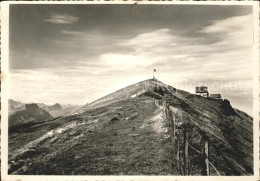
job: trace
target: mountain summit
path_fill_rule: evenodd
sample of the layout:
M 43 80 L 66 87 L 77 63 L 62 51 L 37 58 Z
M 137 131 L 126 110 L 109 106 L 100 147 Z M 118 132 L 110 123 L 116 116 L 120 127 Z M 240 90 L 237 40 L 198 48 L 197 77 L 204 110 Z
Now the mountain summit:
M 122 174 L 127 175 L 182 175 L 183 156 L 187 152 L 182 149 L 183 142 L 188 139 L 189 149 L 189 175 L 201 175 L 201 140 L 206 137 L 209 143 L 209 149 L 210 175 L 253 175 L 253 140 L 252 127 L 253 119 L 245 113 L 234 108 L 228 100 L 206 98 L 186 92 L 165 84 L 156 79 L 150 79 L 126 87 L 93 102 L 77 110 L 71 115 L 58 118 L 50 122 L 29 129 L 31 135 L 29 140 L 27 133 L 21 134 L 17 137 L 13 136 L 10 143 L 18 143 L 26 137 L 27 141 L 20 145 L 14 144 L 10 150 L 9 161 L 10 165 L 9 174 L 44 174 L 104 175 Z M 168 119 L 173 115 L 177 125 L 176 137 L 180 137 L 179 165 L 175 159 L 176 145 L 174 145 Z M 188 137 L 182 138 L 183 131 L 189 132 Z
M 148 79 L 126 87 L 112 93 L 80 108 L 73 113 L 74 114 L 81 113 L 90 108 L 93 108 L 107 105 L 120 100 L 129 99 L 137 97 L 139 97 L 144 94 L 151 93 L 154 91 L 156 92 L 157 90 L 160 91 L 159 89 L 171 91 L 171 92 L 176 91 L 176 89 L 163 83 L 156 79 Z M 187 92 L 181 91 L 184 95 Z

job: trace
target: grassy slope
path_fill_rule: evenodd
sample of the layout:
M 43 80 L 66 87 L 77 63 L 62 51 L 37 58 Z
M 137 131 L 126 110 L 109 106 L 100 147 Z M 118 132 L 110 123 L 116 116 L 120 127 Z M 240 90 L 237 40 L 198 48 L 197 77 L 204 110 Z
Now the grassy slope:
M 180 109 L 184 116 L 182 121 L 186 121 L 190 126 L 190 143 L 200 151 L 200 134 L 203 132 L 209 137 L 211 146 L 210 155 L 210 159 L 217 168 L 220 173 L 224 175 L 247 175 L 253 173 L 253 141 L 252 126 L 253 120 L 251 117 L 240 111 L 234 110 L 228 100 L 216 100 L 190 94 L 181 90 L 172 91 L 166 86 L 159 82 L 159 86 L 155 90 L 158 94 L 167 99 L 171 106 Z M 212 170 L 212 174 L 216 174 L 215 170 Z M 199 171 L 195 169 L 194 175 Z M 192 157 L 196 157 L 195 153 Z
M 20 141 L 24 136 L 22 132 L 15 136 L 11 134 L 10 145 L 11 149 L 17 155 L 12 157 L 15 162 L 11 164 L 10 173 L 18 174 L 95 174 L 99 175 L 106 174 L 172 174 L 176 175 L 180 174 L 171 165 L 170 143 L 165 128 L 164 122 L 160 121 L 162 116 L 162 110 L 152 104 L 151 96 L 161 100 L 165 96 L 172 107 L 179 109 L 183 114 L 184 120 L 190 124 L 190 144 L 196 149 L 200 150 L 200 133 L 203 132 L 210 138 L 210 160 L 217 168 L 220 173 L 224 175 L 247 175 L 252 173 L 252 118 L 243 113 L 238 110 L 234 111 L 227 101 L 210 99 L 190 94 L 181 90 L 177 90 L 160 82 L 151 80 L 147 80 L 125 88 L 98 100 L 80 109 L 80 114 L 59 119 L 54 125 L 59 122 L 63 124 L 54 126 L 54 133 L 48 133 L 52 136 L 43 137 L 45 139 L 28 146 L 34 148 L 29 150 L 30 154 L 17 151 L 16 143 Z M 191 174 L 195 175 L 200 174 L 200 165 L 199 155 L 190 149 L 191 161 Z M 52 122 L 45 125 L 39 126 L 36 130 L 32 129 L 31 132 L 33 140 L 38 136 L 51 130 Z M 216 174 L 215 170 L 211 170 L 212 175 Z M 59 131 L 62 126 L 63 132 Z
M 130 100 L 120 101 L 104 108 L 99 108 L 88 111 L 81 115 L 82 120 L 76 122 L 79 125 L 65 131 L 57 134 L 33 146 L 33 149 L 18 156 L 10 170 L 10 173 L 19 174 L 81 174 L 100 175 L 121 174 L 132 175 L 153 174 L 157 175 L 178 174 L 175 169 L 171 167 L 171 161 L 170 146 L 162 116 L 162 110 L 152 104 L 152 100 L 147 98 L 136 98 Z M 20 138 L 16 136 L 17 142 Z M 19 162 L 18 158 L 24 160 Z M 161 119 L 159 126 L 158 119 Z M 73 120 L 67 123 L 72 124 Z

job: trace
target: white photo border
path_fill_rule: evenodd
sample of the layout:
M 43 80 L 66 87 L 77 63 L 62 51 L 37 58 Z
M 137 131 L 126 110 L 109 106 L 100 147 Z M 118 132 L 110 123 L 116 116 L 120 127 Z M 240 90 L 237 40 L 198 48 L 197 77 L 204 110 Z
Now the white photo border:
M 259 2 L 255 1 L 199 1 L 146 1 L 30 1 L 32 2 L 20 1 L 13 2 L 1 2 L 1 75 L 1 120 L 1 176 L 2 180 L 9 181 L 15 180 L 26 181 L 42 180 L 55 181 L 65 180 L 68 181 L 76 180 L 81 181 L 88 181 L 92 180 L 99 181 L 119 181 L 123 180 L 128 181 L 132 181 L 161 180 L 165 181 L 172 180 L 201 180 L 199 181 L 208 180 L 228 180 L 232 181 L 235 180 L 239 181 L 252 180 L 259 180 L 259 122 L 260 124 L 259 115 Z M 162 5 L 173 4 L 196 5 L 241 5 L 239 6 L 250 5 L 253 7 L 254 23 L 254 34 L 253 57 L 253 84 L 254 82 L 253 91 L 253 119 L 254 157 L 254 175 L 250 176 L 173 176 L 87 176 L 89 175 L 83 176 L 40 175 L 8 175 L 8 105 L 9 71 L 8 59 L 9 61 L 9 5 L 14 4 L 135 4 L 133 3 L 142 4 L 158 4 Z

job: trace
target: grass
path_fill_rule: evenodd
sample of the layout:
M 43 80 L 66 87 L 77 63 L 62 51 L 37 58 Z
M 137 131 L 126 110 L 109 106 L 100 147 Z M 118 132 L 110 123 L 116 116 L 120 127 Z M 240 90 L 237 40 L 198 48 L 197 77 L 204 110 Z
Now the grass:
M 17 133 L 13 132 L 9 134 L 9 145 L 10 155 L 16 152 L 18 148 L 25 148 L 27 144 L 52 130 L 55 132 L 42 140 L 28 147 L 29 151 L 8 158 L 11 166 L 9 170 L 9 174 L 23 174 L 32 175 L 36 174 L 69 175 L 180 175 L 182 171 L 177 171 L 172 152 L 171 143 L 166 127 L 168 122 L 163 117 L 163 110 L 153 104 L 153 98 L 166 99 L 170 106 L 181 111 L 179 115 L 189 128 L 189 144 L 200 151 L 201 145 L 201 134 L 205 134 L 210 142 L 210 160 L 222 175 L 251 175 L 253 170 L 252 118 L 238 110 L 234 110 L 228 101 L 209 99 L 171 88 L 159 88 L 155 94 L 154 88 L 158 87 L 154 81 L 149 80 L 149 86 L 145 87 L 145 81 L 111 94 L 81 109 L 81 113 L 77 115 L 64 117 L 53 121 L 35 125 L 21 130 Z M 190 174 L 195 175 L 200 175 L 201 162 L 200 155 L 190 149 Z M 129 98 L 136 93 L 141 94 L 134 98 Z M 211 175 L 217 175 L 215 171 L 211 169 Z M 160 86 L 165 86 L 159 82 Z M 183 139 L 180 144 L 183 145 Z M 144 88 L 148 89 L 143 92 Z
M 98 123 L 93 123 L 94 129 L 89 130 L 90 125 L 86 124 L 77 127 L 54 137 L 58 137 L 54 143 L 49 140 L 46 140 L 36 147 L 35 152 L 42 152 L 39 154 L 35 153 L 31 154 L 27 154 L 20 158 L 23 162 L 17 160 L 17 164 L 13 164 L 12 169 L 8 172 L 18 174 L 33 174 L 86 175 L 176 175 L 180 175 L 172 165 L 171 160 L 172 155 L 170 151 L 170 142 L 165 138 L 165 133 L 155 131 L 152 127 L 157 122 L 151 121 L 153 117 L 160 113 L 157 107 L 152 104 L 152 99 L 142 98 L 138 98 L 126 101 L 122 101 L 112 104 L 103 112 L 99 109 L 95 109 L 85 113 L 81 122 L 88 122 L 85 117 L 99 119 Z M 78 139 L 74 139 L 78 135 L 82 136 Z

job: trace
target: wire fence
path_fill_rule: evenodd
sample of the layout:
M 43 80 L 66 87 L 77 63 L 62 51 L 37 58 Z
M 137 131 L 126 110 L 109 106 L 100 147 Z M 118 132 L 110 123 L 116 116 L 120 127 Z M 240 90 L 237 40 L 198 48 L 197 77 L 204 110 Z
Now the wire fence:
M 169 132 L 172 144 L 172 151 L 174 156 L 173 161 L 177 165 L 177 169 L 181 174 L 185 175 L 189 175 L 189 171 L 191 167 L 191 158 L 189 156 L 189 149 L 193 150 L 197 155 L 195 158 L 196 160 L 197 156 L 198 158 L 197 162 L 200 162 L 200 168 L 202 172 L 202 175 L 210 175 L 210 167 L 214 169 L 214 170 L 217 175 L 221 175 L 219 171 L 217 169 L 209 159 L 209 138 L 205 137 L 205 135 L 201 135 L 201 140 L 202 144 L 201 151 L 192 146 L 190 142 L 191 140 L 188 139 L 189 130 L 185 128 L 186 120 L 181 116 L 177 117 L 178 112 L 174 111 L 171 110 L 175 108 L 173 108 L 167 103 L 166 99 L 162 99 L 164 100 L 154 100 L 154 104 L 158 106 L 163 106 L 164 110 L 164 114 L 166 119 L 167 125 L 168 123 Z M 181 139 L 182 135 L 184 139 Z M 192 160 L 194 160 L 194 159 L 193 157 Z

